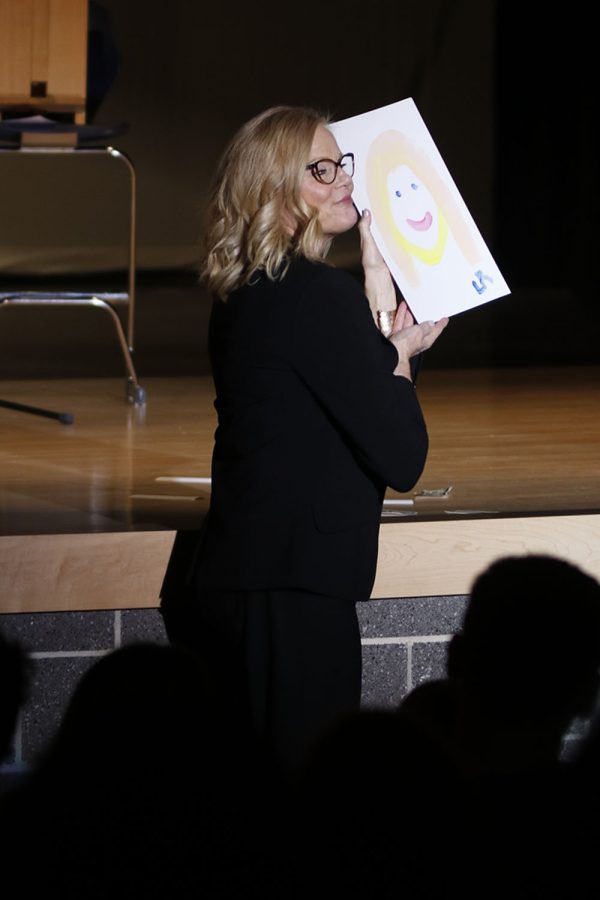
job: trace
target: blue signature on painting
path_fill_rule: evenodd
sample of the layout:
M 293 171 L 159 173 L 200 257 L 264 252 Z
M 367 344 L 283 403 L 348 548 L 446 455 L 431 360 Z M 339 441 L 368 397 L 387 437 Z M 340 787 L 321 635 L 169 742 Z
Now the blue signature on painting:
M 491 276 L 487 275 L 481 270 L 477 270 L 475 273 L 475 277 L 477 280 L 472 280 L 472 285 L 479 295 L 485 292 L 487 288 L 487 284 L 485 282 L 493 283 L 493 279 Z

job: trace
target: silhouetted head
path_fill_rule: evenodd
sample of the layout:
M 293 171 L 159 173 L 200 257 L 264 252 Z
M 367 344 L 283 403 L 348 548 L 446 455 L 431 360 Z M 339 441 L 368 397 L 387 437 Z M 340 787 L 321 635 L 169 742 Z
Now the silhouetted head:
M 0 762 L 4 759 L 10 750 L 19 711 L 26 697 L 29 681 L 29 662 L 26 654 L 17 643 L 8 641 L 0 632 Z
M 569 720 L 576 716 L 589 713 L 597 693 L 600 658 L 600 584 L 572 564 L 552 557 L 532 556 L 506 558 L 496 562 L 477 578 L 473 586 L 461 633 L 451 643 L 448 661 L 448 675 L 463 682 L 465 692 L 483 708 L 487 707 L 496 716 L 521 721 Z
M 80 680 L 65 712 L 59 731 L 42 764 L 42 770 L 58 773 L 71 780 L 75 777 L 143 780 L 161 773 L 171 780 L 219 754 L 230 736 L 225 733 L 234 723 L 229 722 L 228 711 L 218 708 L 205 671 L 199 660 L 193 654 L 172 647 L 149 644 L 135 644 L 111 652 L 94 664 Z

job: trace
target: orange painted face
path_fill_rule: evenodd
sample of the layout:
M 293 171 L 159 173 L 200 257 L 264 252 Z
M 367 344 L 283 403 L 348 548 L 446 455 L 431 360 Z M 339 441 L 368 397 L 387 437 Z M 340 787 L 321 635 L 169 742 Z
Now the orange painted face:
M 437 241 L 439 228 L 437 205 L 426 185 L 417 177 L 408 165 L 402 164 L 389 174 L 387 181 L 389 201 L 393 219 L 400 232 L 405 239 L 424 248 L 433 247 Z

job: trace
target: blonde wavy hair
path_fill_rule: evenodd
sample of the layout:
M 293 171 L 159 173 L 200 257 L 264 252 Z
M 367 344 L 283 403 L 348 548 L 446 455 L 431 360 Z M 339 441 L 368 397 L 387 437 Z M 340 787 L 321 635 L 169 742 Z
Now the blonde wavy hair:
M 301 256 L 311 260 L 323 260 L 332 240 L 325 237 L 317 219 L 317 211 L 302 199 L 300 191 L 316 128 L 328 122 L 324 115 L 310 108 L 278 106 L 266 110 L 245 124 L 236 134 L 221 159 L 207 205 L 202 243 L 201 279 L 212 293 L 224 300 L 235 289 L 247 283 L 261 269 L 272 281 L 283 277 L 293 256 Z

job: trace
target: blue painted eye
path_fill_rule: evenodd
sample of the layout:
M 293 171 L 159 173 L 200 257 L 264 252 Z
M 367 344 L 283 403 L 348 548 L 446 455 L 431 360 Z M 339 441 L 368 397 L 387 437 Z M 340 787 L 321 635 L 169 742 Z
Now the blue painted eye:
M 396 190 L 395 192 L 395 196 L 400 198 L 402 196 L 400 190 Z
M 418 185 L 415 183 L 411 183 L 411 187 L 413 190 L 417 190 L 418 189 Z

